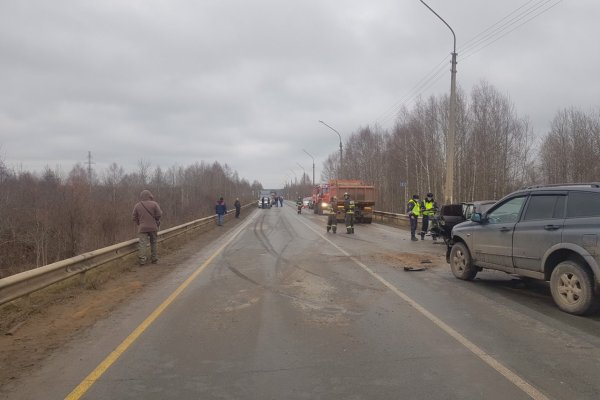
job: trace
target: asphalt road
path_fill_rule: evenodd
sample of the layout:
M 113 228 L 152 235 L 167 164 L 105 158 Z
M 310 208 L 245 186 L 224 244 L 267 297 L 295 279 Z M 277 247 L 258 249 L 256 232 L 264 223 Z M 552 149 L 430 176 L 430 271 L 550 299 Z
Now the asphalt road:
M 376 224 L 357 225 L 355 235 L 325 233 L 325 218 L 308 212 L 298 215 L 290 205 L 253 212 L 238 228 L 229 231 L 180 266 L 174 273 L 53 357 L 13 395 L 15 399 L 64 398 L 79 399 L 551 399 L 596 399 L 600 397 L 600 316 L 578 317 L 560 312 L 553 304 L 546 284 L 528 284 L 502 273 L 482 272 L 473 283 L 456 280 L 443 261 L 444 247 L 429 240 L 411 243 L 407 232 Z M 402 268 L 406 263 L 424 261 L 425 271 L 406 272 Z

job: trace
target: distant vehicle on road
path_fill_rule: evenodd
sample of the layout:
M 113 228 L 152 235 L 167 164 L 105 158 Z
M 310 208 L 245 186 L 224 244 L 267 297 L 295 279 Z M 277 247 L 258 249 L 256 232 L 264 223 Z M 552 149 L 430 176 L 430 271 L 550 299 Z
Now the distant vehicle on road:
M 336 197 L 339 202 L 343 201 L 344 193 L 348 193 L 350 197 L 355 203 L 354 220 L 360 223 L 372 223 L 373 212 L 376 196 L 376 192 L 375 187 L 360 180 L 342 179 L 331 180 L 327 183 L 316 186 L 313 190 L 314 213 L 322 215 L 331 202 L 333 197 Z M 344 221 L 345 214 L 343 212 L 338 214 L 338 222 Z
M 266 208 L 271 208 L 272 204 L 271 203 L 271 197 L 267 196 L 263 196 L 262 198 L 259 198 L 257 204 L 258 204 L 258 208 L 263 208 L 268 209 Z M 264 208 L 263 206 L 264 204 Z

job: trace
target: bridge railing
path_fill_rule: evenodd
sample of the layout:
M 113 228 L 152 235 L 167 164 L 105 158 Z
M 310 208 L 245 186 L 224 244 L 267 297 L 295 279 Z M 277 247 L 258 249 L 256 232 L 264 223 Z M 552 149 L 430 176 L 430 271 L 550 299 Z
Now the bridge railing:
M 383 224 L 397 226 L 404 229 L 410 229 L 410 220 L 408 215 L 404 214 L 399 214 L 387 212 L 379 211 L 373 211 L 373 221 L 378 222 Z
M 137 251 L 138 238 L 89 252 L 67 259 L 0 279 L 0 305 L 4 304 L 78 275 L 83 276 L 87 272 L 114 261 L 133 254 Z M 216 216 L 211 216 L 157 232 L 159 243 L 172 241 L 209 230 L 216 226 Z M 408 216 L 401 214 L 397 214 L 379 211 L 374 211 L 373 221 L 405 228 L 410 226 Z M 234 212 L 229 211 L 225 219 L 232 219 Z M 257 206 L 254 202 L 243 207 L 245 209 Z
M 89 252 L 50 264 L 26 271 L 0 279 L 0 305 L 4 304 L 63 281 L 85 273 L 99 267 L 137 252 L 138 238 Z M 216 216 L 210 216 L 157 232 L 158 233 L 158 243 L 171 242 L 209 230 L 216 226 Z M 226 220 L 233 218 L 235 211 L 229 211 L 226 216 Z M 256 205 L 252 203 L 242 207 L 247 208 Z

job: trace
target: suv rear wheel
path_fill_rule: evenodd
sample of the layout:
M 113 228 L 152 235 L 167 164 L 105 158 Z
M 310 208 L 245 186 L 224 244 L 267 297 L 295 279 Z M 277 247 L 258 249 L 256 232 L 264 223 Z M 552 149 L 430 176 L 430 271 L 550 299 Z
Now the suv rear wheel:
M 579 315 L 584 314 L 590 310 L 594 301 L 593 283 L 590 274 L 578 263 L 574 261 L 565 261 L 558 264 L 553 271 L 550 280 L 550 287 L 553 299 L 560 309 L 570 313 Z
M 479 270 L 472 264 L 471 256 L 469 251 L 465 244 L 458 242 L 452 246 L 450 254 L 450 265 L 452 272 L 457 279 L 468 280 L 473 280 Z

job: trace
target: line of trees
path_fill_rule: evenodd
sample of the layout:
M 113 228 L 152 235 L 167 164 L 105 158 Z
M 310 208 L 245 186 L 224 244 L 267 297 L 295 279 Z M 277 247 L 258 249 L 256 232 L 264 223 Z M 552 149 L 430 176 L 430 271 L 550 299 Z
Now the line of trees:
M 540 174 L 544 182 L 552 183 L 569 182 L 588 182 L 600 180 L 600 112 L 592 112 L 587 114 L 579 110 L 571 108 L 558 112 L 551 124 L 551 128 L 540 148 Z
M 558 112 L 552 122 L 550 131 L 536 142 L 528 119 L 518 115 L 510 99 L 483 80 L 474 87 L 468 97 L 462 91 L 458 90 L 454 193 L 455 201 L 498 199 L 519 188 L 536 184 L 598 181 L 600 169 L 600 113 L 568 109 Z M 446 138 L 449 104 L 448 96 L 432 97 L 425 100 L 419 100 L 411 110 L 403 109 L 398 115 L 395 126 L 389 131 L 367 126 L 354 133 L 345 141 L 343 164 L 340 169 L 339 154 L 333 151 L 324 163 L 322 177 L 324 181 L 338 177 L 360 179 L 375 185 L 378 189 L 377 210 L 404 213 L 407 200 L 415 193 L 422 195 L 432 191 L 442 203 L 446 169 Z
M 222 195 L 232 207 L 234 198 L 239 197 L 242 203 L 250 202 L 263 187 L 257 182 L 251 183 L 241 178 L 226 165 L 199 163 L 186 167 L 172 167 L 164 172 L 160 167 L 152 168 L 149 162 L 140 161 L 138 171 L 133 173 L 125 173 L 123 168 L 113 163 L 99 178 L 79 164 L 72 169 L 66 178 L 61 178 L 59 173 L 48 168 L 39 175 L 9 170 L 0 159 L 0 278 L 96 249 L 131 239 L 136 235 L 136 226 L 131 220 L 131 212 L 143 189 L 149 189 L 160 203 L 165 215 L 160 228 L 166 228 L 214 214 L 215 200 Z
M 40 175 L 9 170 L 0 159 L 0 278 L 132 238 L 135 234 L 135 227 L 130 219 L 131 210 L 143 188 L 151 189 L 166 214 L 162 227 L 173 226 L 212 214 L 215 199 L 222 195 L 229 203 L 237 196 L 243 202 L 255 201 L 262 186 L 257 180 L 251 184 L 226 165 L 199 163 L 186 167 L 152 168 L 149 162 L 141 160 L 135 173 L 127 173 L 114 163 L 98 178 L 78 163 L 65 178 L 48 168 Z M 600 173 L 600 113 L 569 109 L 557 112 L 547 133 L 535 143 L 528 119 L 518 115 L 510 99 L 486 82 L 479 82 L 468 95 L 458 91 L 454 195 L 456 201 L 498 199 L 518 188 L 533 184 L 595 181 Z M 378 189 L 377 210 L 402 213 L 411 194 L 433 192 L 441 204 L 445 178 L 446 154 L 445 150 L 449 102 L 448 96 L 432 97 L 398 113 L 395 126 L 389 131 L 369 126 L 360 128 L 345 141 L 343 166 L 336 151 L 323 162 L 322 180 L 341 178 L 359 179 L 375 185 Z M 288 198 L 311 195 L 312 184 L 305 173 L 298 182 L 286 186 L 282 194 Z

